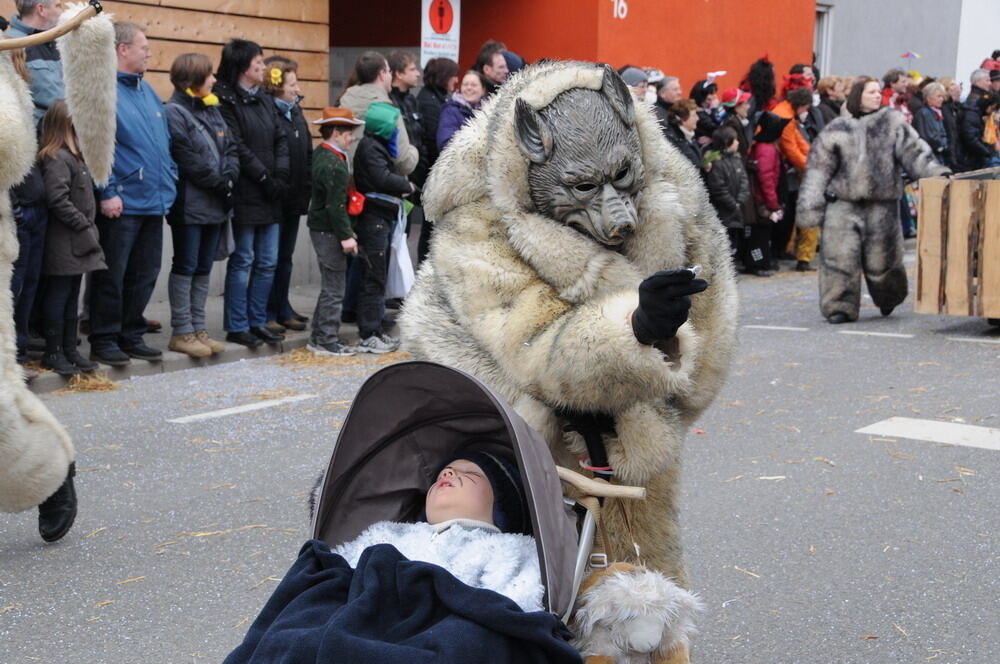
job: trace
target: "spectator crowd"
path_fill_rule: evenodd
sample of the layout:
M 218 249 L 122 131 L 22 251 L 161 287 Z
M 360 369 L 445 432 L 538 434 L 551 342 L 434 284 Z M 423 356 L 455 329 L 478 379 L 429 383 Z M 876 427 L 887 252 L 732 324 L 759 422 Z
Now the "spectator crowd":
M 427 254 L 434 221 L 422 218 L 421 191 L 438 155 L 490 96 L 526 62 L 500 42 L 488 41 L 469 70 L 446 58 L 431 59 L 421 71 L 414 53 L 363 52 L 335 102 L 313 123 L 323 139 L 317 146 L 302 110 L 297 62 L 280 54 L 265 58 L 259 44 L 236 38 L 224 45 L 218 60 L 188 52 L 175 58 L 169 73 L 174 92 L 164 103 L 143 78 L 151 53 L 143 26 L 116 22 L 117 130 L 113 174 L 107 186 L 95 188 L 77 146 L 54 41 L 14 53 L 14 63 L 31 88 L 39 134 L 38 160 L 29 176 L 11 192 L 20 247 L 13 280 L 18 361 L 27 361 L 29 350 L 42 351 L 41 366 L 64 375 L 162 357 L 162 351 L 147 344 L 143 336 L 161 325 L 144 317 L 160 271 L 164 218 L 172 235 L 173 255 L 167 283 L 171 315 L 169 349 L 199 358 L 222 352 L 225 344 L 209 335 L 205 309 L 214 263 L 226 259 L 223 324 L 226 341 L 250 347 L 281 342 L 285 330 L 305 330 L 310 318 L 295 311 L 288 300 L 293 257 L 301 216 L 305 218 L 320 271 L 321 291 L 314 311 L 308 348 L 319 355 L 392 352 L 398 345 L 388 307 L 397 307 L 413 278 L 404 238 L 411 226 L 420 228 L 418 261 Z M 752 63 L 737 84 L 723 85 L 727 72 L 712 72 L 692 84 L 686 97 L 683 82 L 657 69 L 626 65 L 617 71 L 658 120 L 665 138 L 701 173 L 711 201 L 729 235 L 735 264 L 748 274 L 767 278 L 787 259 L 800 271 L 813 270 L 821 228 L 795 225 L 800 187 L 811 165 L 810 152 L 828 125 L 888 108 L 902 116 L 944 170 L 955 173 L 1000 165 L 1000 50 L 970 75 L 968 95 L 954 78 L 915 77 L 899 68 L 881 77 L 875 109 L 864 98 L 870 79 L 826 76 L 804 62 L 779 76 L 766 56 Z M 6 36 L 26 36 L 54 27 L 62 9 L 57 0 L 19 0 Z M 913 237 L 918 189 L 910 182 L 897 202 L 900 234 Z M 360 340 L 352 346 L 340 339 L 341 322 L 357 322 Z M 89 358 L 78 353 L 78 329 L 89 334 Z

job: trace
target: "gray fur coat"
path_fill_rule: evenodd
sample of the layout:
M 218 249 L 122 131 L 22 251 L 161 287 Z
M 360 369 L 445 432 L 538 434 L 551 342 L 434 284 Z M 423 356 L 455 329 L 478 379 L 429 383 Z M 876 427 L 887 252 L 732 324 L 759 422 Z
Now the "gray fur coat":
M 834 120 L 821 132 L 811 147 L 807 169 L 799 193 L 796 222 L 801 229 L 819 226 L 823 223 L 824 211 L 829 197 L 851 202 L 882 201 L 896 201 L 902 197 L 904 189 L 904 171 L 912 180 L 946 174 L 951 171 L 935 159 L 930 148 L 897 110 L 886 107 L 877 112 L 857 118 L 846 116 Z
M 697 170 L 665 140 L 654 116 L 645 104 L 635 104 L 635 125 L 640 141 L 644 183 L 637 198 L 638 231 L 616 250 L 535 210 L 528 184 L 529 161 L 520 150 L 515 125 L 515 101 L 522 100 L 536 110 L 544 109 L 561 93 L 576 89 L 601 90 L 604 68 L 588 63 L 561 62 L 534 66 L 511 78 L 452 140 L 435 165 L 424 193 L 426 215 L 436 223 L 429 258 L 422 264 L 401 320 L 404 343 L 415 356 L 472 372 L 503 394 L 525 420 L 545 436 L 558 463 L 571 468 L 587 453 L 580 435 L 563 433 L 555 408 L 612 413 L 618 434 L 606 443 L 619 482 L 648 487 L 648 500 L 627 505 L 608 499 L 604 519 L 615 545 L 612 557 L 645 563 L 685 584 L 677 522 L 681 450 L 686 430 L 715 397 L 726 376 L 734 346 L 737 311 L 735 283 L 726 234 L 710 204 Z M 637 304 L 639 282 L 656 271 L 700 264 L 710 289 L 694 296 L 690 316 L 668 348 L 639 345 L 628 321 Z

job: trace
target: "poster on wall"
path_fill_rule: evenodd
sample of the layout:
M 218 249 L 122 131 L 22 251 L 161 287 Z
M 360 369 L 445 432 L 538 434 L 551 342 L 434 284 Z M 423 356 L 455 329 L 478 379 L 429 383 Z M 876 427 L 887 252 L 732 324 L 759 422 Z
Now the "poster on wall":
M 460 24 L 460 0 L 422 0 L 422 19 L 420 65 L 422 69 L 430 59 L 442 57 L 458 61 Z

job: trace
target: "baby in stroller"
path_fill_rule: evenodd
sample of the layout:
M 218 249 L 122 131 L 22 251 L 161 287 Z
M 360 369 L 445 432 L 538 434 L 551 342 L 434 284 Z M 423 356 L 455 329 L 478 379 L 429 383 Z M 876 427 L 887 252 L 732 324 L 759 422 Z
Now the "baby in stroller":
M 524 612 L 541 611 L 544 592 L 535 541 L 530 535 L 531 530 L 524 490 L 516 464 L 493 452 L 477 451 L 474 440 L 445 464 L 428 490 L 424 509 L 425 521 L 410 523 L 383 521 L 373 524 L 354 540 L 337 546 L 332 551 L 343 556 L 352 567 L 357 565 L 366 548 L 379 544 L 392 544 L 406 559 L 439 565 L 468 586 L 488 589 L 512 599 Z

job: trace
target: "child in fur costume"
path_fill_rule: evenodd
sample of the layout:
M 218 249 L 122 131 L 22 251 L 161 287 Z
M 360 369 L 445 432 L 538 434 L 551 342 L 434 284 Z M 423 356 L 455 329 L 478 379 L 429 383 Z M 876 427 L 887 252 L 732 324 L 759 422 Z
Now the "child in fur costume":
M 822 227 L 824 236 L 819 273 L 820 307 L 822 315 L 832 324 L 858 320 L 861 293 L 860 282 L 863 274 L 873 301 L 884 317 L 906 299 L 908 284 L 903 259 L 903 246 L 898 204 L 904 190 L 903 171 L 913 179 L 951 174 L 948 167 L 938 162 L 929 147 L 898 111 L 887 107 L 880 110 L 881 96 L 877 80 L 862 76 L 854 84 L 846 102 L 850 117 L 841 117 L 829 124 L 813 145 L 799 197 L 796 223 L 803 228 Z

